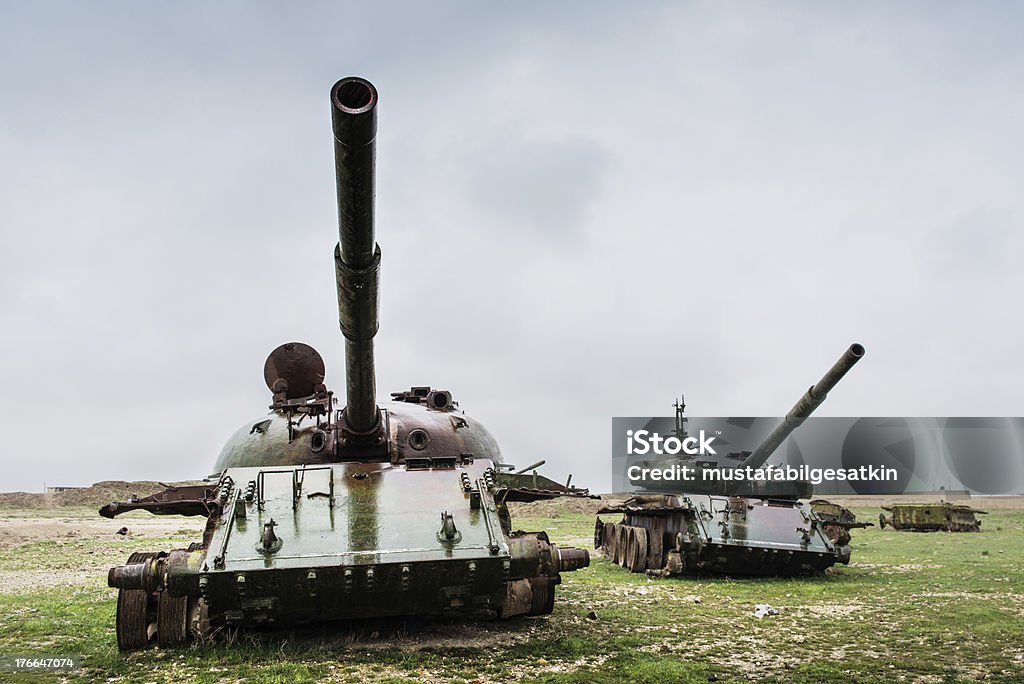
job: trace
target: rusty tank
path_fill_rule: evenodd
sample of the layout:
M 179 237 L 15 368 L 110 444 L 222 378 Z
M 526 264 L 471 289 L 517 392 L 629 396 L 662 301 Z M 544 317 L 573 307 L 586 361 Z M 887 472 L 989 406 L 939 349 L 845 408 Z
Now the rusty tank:
M 849 527 L 816 512 L 804 499 L 811 496 L 812 486 L 807 481 L 786 482 L 771 488 L 764 481 L 698 478 L 685 484 L 662 482 L 655 489 L 600 508 L 596 522 L 594 544 L 606 558 L 634 572 L 644 572 L 652 576 L 716 574 L 734 576 L 792 576 L 819 573 L 836 564 L 850 562 Z M 803 395 L 774 430 L 752 452 L 738 452 L 714 462 L 700 457 L 673 457 L 659 462 L 660 467 L 683 464 L 699 469 L 761 468 L 792 432 L 824 401 L 828 393 L 865 353 L 863 345 L 853 343 L 829 371 Z M 681 404 L 677 404 L 676 437 L 686 438 Z M 621 516 L 616 522 L 602 521 L 600 514 Z
M 815 499 L 810 501 L 810 505 L 813 512 L 824 525 L 825 533 L 835 546 L 848 546 L 852 539 L 849 530 L 873 527 L 874 523 L 859 522 L 853 512 L 849 508 L 825 499 Z
M 422 385 L 392 393 L 390 401 L 377 403 L 373 339 L 378 329 L 378 275 L 382 253 L 375 240 L 374 211 L 377 89 L 366 79 L 351 77 L 337 81 L 330 93 L 336 172 L 340 239 L 334 251 L 337 298 L 344 349 L 346 383 L 343 400 L 324 384 L 326 366 L 318 351 L 300 342 L 285 343 L 268 355 L 263 372 L 272 402 L 268 413 L 244 424 L 227 442 L 205 484 L 171 488 L 143 498 L 108 504 L 99 513 L 108 518 L 130 510 L 207 517 L 202 540 L 170 552 L 135 553 L 108 573 L 108 585 L 117 589 L 116 634 L 120 649 L 178 644 L 225 627 L 280 626 L 391 616 L 457 616 L 499 618 L 552 613 L 561 574 L 589 565 L 587 550 L 555 546 L 544 532 L 516 531 L 506 504 L 588 493 L 508 465 L 488 429 L 462 411 L 451 392 Z
M 981 521 L 974 516 L 988 513 L 966 505 L 946 502 L 933 502 L 931 503 L 894 503 L 888 506 L 882 506 L 883 511 L 890 512 L 887 517 L 884 512 L 879 514 L 879 523 L 881 530 L 889 526 L 898 531 L 936 531 L 959 532 L 981 532 Z

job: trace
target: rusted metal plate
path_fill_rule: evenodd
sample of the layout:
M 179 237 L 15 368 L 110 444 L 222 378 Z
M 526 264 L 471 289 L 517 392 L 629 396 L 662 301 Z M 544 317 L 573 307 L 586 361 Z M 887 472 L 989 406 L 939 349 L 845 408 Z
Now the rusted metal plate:
M 196 515 L 209 515 L 216 502 L 213 498 L 213 488 L 209 485 L 192 485 L 186 486 L 169 487 L 165 490 L 149 496 L 124 502 L 113 502 L 99 509 L 99 514 L 104 517 L 113 518 L 122 513 L 132 510 L 145 510 L 158 514 L 170 514 L 191 516 Z
M 290 342 L 278 346 L 266 359 L 264 369 L 264 380 L 273 393 L 283 393 L 289 400 L 313 395 L 324 381 L 326 371 L 323 359 L 313 347 L 301 342 Z

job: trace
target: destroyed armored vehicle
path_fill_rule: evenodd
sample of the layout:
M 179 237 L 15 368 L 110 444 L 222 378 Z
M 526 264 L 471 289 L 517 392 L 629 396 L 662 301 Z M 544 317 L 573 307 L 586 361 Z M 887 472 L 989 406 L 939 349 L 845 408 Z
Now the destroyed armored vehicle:
M 815 499 L 810 501 L 811 509 L 823 524 L 827 535 L 833 544 L 840 546 L 848 546 L 852 538 L 849 531 L 853 529 L 861 529 L 874 526 L 874 523 L 858 522 L 855 514 L 848 508 L 824 499 Z
M 598 516 L 595 529 L 595 546 L 609 559 L 635 572 L 646 572 L 654 577 L 711 573 L 735 576 L 787 576 L 819 573 L 837 563 L 850 562 L 849 534 L 840 534 L 842 527 L 815 512 L 812 506 L 799 499 L 809 497 L 813 487 L 808 481 L 771 483 L 754 480 L 699 479 L 690 482 L 656 484 L 658 491 L 637 494 L 621 502 L 603 506 L 598 515 L 621 514 L 619 522 L 605 522 Z M 767 438 L 753 452 L 740 452 L 739 457 L 709 465 L 718 468 L 761 468 L 792 432 L 823 402 L 828 393 L 864 354 L 863 345 L 853 344 L 818 383 L 811 387 Z M 681 404 L 677 404 L 676 437 L 686 438 Z M 675 457 L 656 463 L 663 468 L 672 461 L 691 460 Z
M 226 626 L 283 626 L 341 619 L 398 616 L 463 616 L 497 618 L 551 613 L 561 573 L 588 566 L 588 551 L 553 545 L 545 533 L 516 531 L 505 503 L 587 494 L 533 474 L 512 473 L 487 428 L 463 413 L 449 391 L 420 387 L 392 394 L 392 402 L 376 403 L 373 339 L 378 329 L 378 271 L 382 254 L 374 239 L 374 173 L 377 90 L 362 78 L 344 78 L 331 91 L 340 234 L 334 257 L 341 330 L 344 336 L 346 380 L 343 406 L 325 385 L 325 363 L 314 349 L 297 341 L 277 347 L 266 361 L 263 375 L 273 397 L 269 413 L 243 425 L 222 450 L 209 484 L 174 488 L 147 497 L 108 505 L 99 512 L 108 518 L 132 510 L 208 517 L 202 541 L 170 552 L 132 554 L 125 565 L 110 569 L 107 584 L 118 589 L 116 631 L 119 648 L 132 650 L 152 643 L 175 644 Z
M 966 505 L 943 502 L 935 503 L 897 503 L 881 507 L 884 511 L 888 511 L 891 515 L 879 514 L 879 526 L 884 530 L 887 525 L 898 531 L 937 531 L 960 532 L 981 532 L 981 522 L 974 515 L 988 513 Z

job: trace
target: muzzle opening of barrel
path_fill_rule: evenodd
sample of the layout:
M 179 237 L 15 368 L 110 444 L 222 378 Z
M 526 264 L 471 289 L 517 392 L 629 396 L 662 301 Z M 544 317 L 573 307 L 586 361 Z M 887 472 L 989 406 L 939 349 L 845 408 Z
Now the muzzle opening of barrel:
M 336 106 L 341 110 L 350 114 L 356 114 L 366 112 L 373 108 L 376 103 L 376 94 L 372 86 L 363 80 L 355 79 L 341 80 L 335 88 L 333 97 Z

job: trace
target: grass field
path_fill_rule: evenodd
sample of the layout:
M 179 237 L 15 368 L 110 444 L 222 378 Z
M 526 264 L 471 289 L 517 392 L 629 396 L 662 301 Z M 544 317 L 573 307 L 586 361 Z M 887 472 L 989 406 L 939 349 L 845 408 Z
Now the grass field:
M 0 511 L 0 530 L 7 530 L 0 557 L 0 655 L 82 655 L 85 669 L 61 674 L 0 673 L 0 681 L 203 682 L 381 681 L 698 682 L 716 681 L 815 682 L 932 682 L 963 681 L 1024 682 L 1024 510 L 995 510 L 985 517 L 982 534 L 913 533 L 855 529 L 853 562 L 822 577 L 799 579 L 646 579 L 595 557 L 590 568 L 565 575 L 553 616 L 489 623 L 387 621 L 283 633 L 233 633 L 217 641 L 175 650 L 152 649 L 122 656 L 116 648 L 113 628 L 115 592 L 105 586 L 105 568 L 122 562 L 131 550 L 180 547 L 195 539 L 201 520 L 130 515 L 122 522 L 98 521 L 91 509 L 51 511 Z M 556 542 L 590 546 L 594 518 L 577 512 L 555 512 L 556 517 L 518 517 L 522 529 L 547 529 Z M 756 619 L 754 605 L 770 603 L 780 614 Z M 128 539 L 111 535 L 123 523 L 134 531 Z M 860 507 L 855 512 L 873 520 L 878 508 Z

